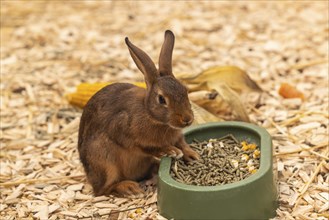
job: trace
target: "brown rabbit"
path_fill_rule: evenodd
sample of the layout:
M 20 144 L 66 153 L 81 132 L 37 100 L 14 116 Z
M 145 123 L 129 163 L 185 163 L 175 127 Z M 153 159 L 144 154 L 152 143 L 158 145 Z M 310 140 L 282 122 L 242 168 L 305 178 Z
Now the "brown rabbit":
M 130 42 L 127 37 L 125 40 L 131 55 L 138 68 L 144 75 L 147 86 L 147 90 L 127 83 L 116 83 L 105 87 L 94 95 L 85 106 L 80 122 L 78 146 L 80 157 L 89 181 L 92 185 L 95 196 L 113 194 L 121 196 L 133 196 L 143 194 L 142 190 L 137 182 L 149 178 L 157 171 L 159 163 L 158 157 L 165 155 L 176 157 L 183 157 L 188 161 L 199 158 L 198 154 L 190 148 L 184 139 L 181 129 L 191 124 L 193 120 L 193 115 L 188 97 L 187 89 L 175 78 L 172 72 L 172 54 L 175 36 L 168 29 L 165 33 L 165 39 L 160 54 L 158 70 L 148 55 Z

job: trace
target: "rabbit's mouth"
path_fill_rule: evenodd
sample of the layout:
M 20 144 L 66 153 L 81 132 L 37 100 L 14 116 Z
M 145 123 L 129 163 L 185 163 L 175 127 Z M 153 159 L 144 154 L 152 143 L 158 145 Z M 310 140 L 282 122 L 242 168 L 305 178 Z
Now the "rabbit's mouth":
M 184 128 L 185 127 L 180 127 L 169 124 L 170 127 L 176 130 L 180 130 Z
M 170 126 L 174 127 L 175 128 L 181 129 L 191 125 L 194 119 L 193 114 L 178 114 L 173 116 L 169 122 Z
M 175 129 L 182 129 L 191 125 L 193 120 L 185 122 L 181 122 L 175 121 L 173 123 L 171 122 L 168 123 L 170 127 L 174 128 Z
M 183 127 L 174 125 L 170 123 L 169 124 L 169 125 L 171 128 L 179 130 L 185 127 L 186 126 Z

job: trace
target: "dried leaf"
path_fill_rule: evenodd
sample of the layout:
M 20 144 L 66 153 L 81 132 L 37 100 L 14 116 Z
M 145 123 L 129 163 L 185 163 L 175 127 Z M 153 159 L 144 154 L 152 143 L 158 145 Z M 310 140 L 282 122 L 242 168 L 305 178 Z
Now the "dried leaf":
M 193 124 L 203 124 L 209 122 L 213 122 L 222 121 L 222 119 L 221 119 L 215 115 L 209 112 L 203 108 L 196 104 L 192 102 L 191 103 L 192 109 L 194 116 L 194 120 Z
M 246 72 L 237 67 L 233 66 L 215 66 L 217 67 L 212 67 L 204 71 L 193 77 L 185 78 L 181 78 L 181 80 L 188 84 L 194 84 L 201 85 L 208 82 L 208 88 L 213 89 L 209 84 L 210 83 L 220 83 L 221 85 L 225 84 L 235 91 L 240 94 L 244 91 L 248 92 L 252 91 L 257 92 L 262 92 L 262 89 L 250 78 Z
M 250 122 L 250 120 L 245 107 L 240 99 L 240 98 L 237 93 L 230 88 L 230 87 L 225 84 L 220 84 L 212 82 L 208 82 L 209 86 L 210 87 L 216 90 L 219 94 L 232 108 L 234 112 L 236 112 L 238 119 L 239 119 L 246 122 Z

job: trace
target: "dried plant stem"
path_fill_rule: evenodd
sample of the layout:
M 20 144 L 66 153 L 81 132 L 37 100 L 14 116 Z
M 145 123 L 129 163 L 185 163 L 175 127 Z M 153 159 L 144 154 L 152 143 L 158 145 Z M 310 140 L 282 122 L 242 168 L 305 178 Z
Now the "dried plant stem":
M 324 217 L 329 218 L 329 213 L 322 213 L 320 214 L 319 215 L 319 216 L 323 216 Z
M 297 115 L 292 118 L 286 120 L 280 123 L 281 126 L 287 126 L 299 121 L 299 119 L 300 119 L 308 115 L 316 114 L 320 115 L 324 115 L 323 116 L 328 118 L 329 116 L 329 114 L 325 112 L 313 111 L 309 111 L 305 112 L 300 112 L 294 113 Z
M 106 215 L 110 216 L 114 214 L 118 214 L 117 213 L 129 211 L 141 208 L 144 208 L 157 203 L 158 202 L 154 202 L 150 203 L 140 206 L 130 208 L 119 210 L 114 210 L 109 213 L 101 214 L 97 214 L 97 217 L 106 216 L 108 216 Z M 90 216 L 92 218 L 96 216 Z M 81 219 L 83 218 L 79 218 L 77 219 Z M 85 218 L 84 216 L 83 219 Z
M 21 184 L 28 184 L 49 182 L 66 179 L 71 179 L 83 177 L 86 176 L 81 174 L 81 175 L 68 176 L 51 178 L 45 178 L 35 179 L 21 180 L 10 182 L 0 183 L 0 187 L 9 187 Z
M 322 148 L 328 146 L 328 143 L 326 142 L 324 142 L 316 146 L 308 148 L 302 147 L 302 149 L 292 150 L 294 151 L 282 152 L 274 153 L 274 156 L 278 156 L 285 155 L 289 154 L 298 153 L 302 151 L 309 151 L 313 153 L 316 153 L 314 154 L 318 156 L 320 155 L 320 157 L 324 157 L 324 159 L 327 159 L 327 157 L 322 155 L 315 152 L 313 150 L 320 148 Z
M 309 152 L 317 156 L 323 158 L 321 159 L 329 160 L 329 157 L 318 153 L 310 149 Z M 310 148 L 303 148 L 307 150 Z
M 313 181 L 319 172 L 322 166 L 326 163 L 325 160 L 322 160 L 321 162 L 316 168 L 313 174 L 310 179 L 304 186 L 298 196 L 298 198 L 294 206 L 294 210 L 293 208 L 294 211 L 300 202 L 303 196 L 308 189 L 310 185 Z
M 143 208 L 149 206 L 153 204 L 155 204 L 158 202 L 151 202 L 153 203 L 146 204 L 141 206 L 130 208 L 119 210 L 114 210 L 109 214 L 111 215 L 112 214 L 116 214 L 116 213 L 128 211 L 133 210 L 140 208 Z
M 299 64 L 294 65 L 289 68 L 293 69 L 302 69 L 316 65 L 321 64 L 328 63 L 328 60 L 326 59 L 322 59 L 320 60 L 312 60 L 312 61 Z
M 288 119 L 281 123 L 279 124 L 282 126 L 287 126 L 298 121 L 299 119 L 304 117 L 306 114 L 307 113 L 303 113 L 301 114 L 295 116 L 295 117 Z
M 267 118 L 267 121 L 268 119 L 270 123 L 280 132 L 285 135 L 290 139 L 296 142 L 298 139 L 298 138 L 294 136 L 289 134 L 286 132 L 276 123 L 270 118 Z M 261 115 L 263 114 L 263 113 L 254 107 L 250 105 L 249 105 L 252 110 L 253 110 L 257 113 Z

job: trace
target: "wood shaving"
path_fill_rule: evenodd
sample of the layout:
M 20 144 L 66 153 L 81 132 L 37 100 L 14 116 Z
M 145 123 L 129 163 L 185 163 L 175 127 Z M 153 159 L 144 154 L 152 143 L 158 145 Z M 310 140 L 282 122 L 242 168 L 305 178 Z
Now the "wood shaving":
M 126 35 L 156 61 L 165 29 L 171 29 L 176 35 L 173 66 L 175 73 L 186 73 L 191 76 L 213 66 L 235 65 L 248 72 L 251 77 L 265 92 L 260 96 L 247 95 L 243 97 L 248 115 L 252 122 L 266 128 L 273 138 L 275 170 L 279 191 L 279 205 L 275 219 L 327 219 L 329 210 L 328 193 L 329 184 L 328 141 L 329 112 L 328 79 L 328 6 L 326 1 L 203 1 L 199 2 L 183 1 L 172 2 L 156 1 L 150 4 L 140 1 L 85 1 L 81 2 L 41 1 L 1 1 L 1 57 L 0 148 L 0 215 L 2 219 L 153 219 L 164 219 L 158 212 L 156 204 L 156 186 L 141 184 L 146 193 L 143 199 L 128 199 L 109 196 L 94 197 L 87 181 L 77 153 L 77 139 L 81 110 L 68 104 L 64 94 L 71 93 L 80 82 L 143 81 L 143 76 L 135 66 L 124 43 Z M 277 93 L 281 83 L 289 83 L 302 92 L 306 99 L 284 99 Z M 213 117 L 225 120 L 236 120 L 230 108 Z

